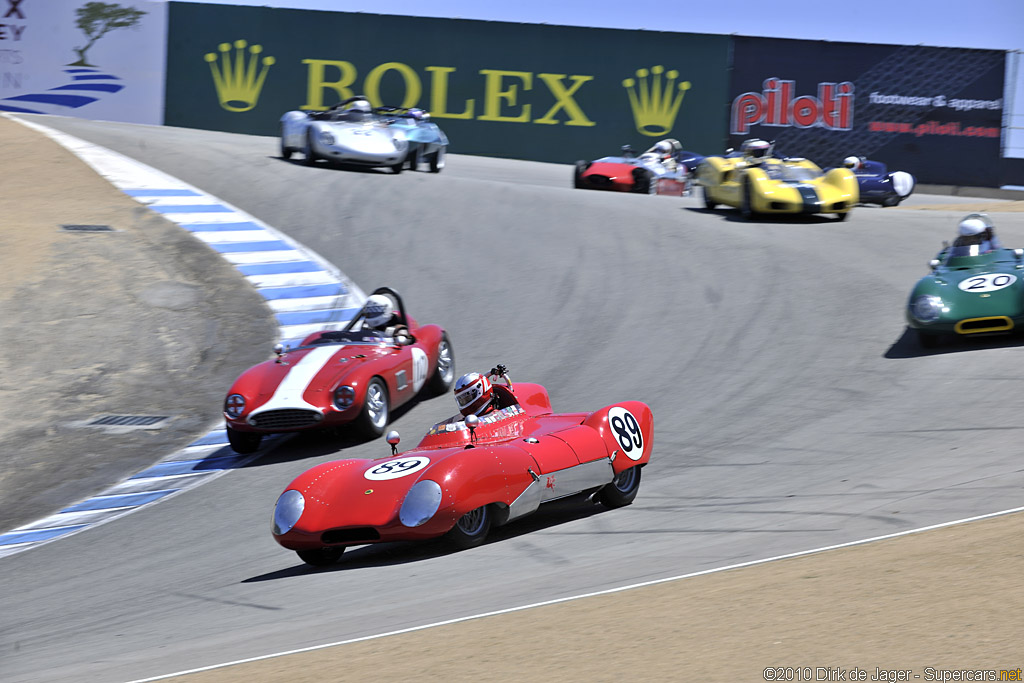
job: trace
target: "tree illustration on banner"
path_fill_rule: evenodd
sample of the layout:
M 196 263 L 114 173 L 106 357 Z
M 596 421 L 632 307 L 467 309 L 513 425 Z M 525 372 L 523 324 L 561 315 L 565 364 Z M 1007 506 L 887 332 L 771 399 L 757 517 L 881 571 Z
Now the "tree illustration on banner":
M 137 26 L 141 18 L 147 12 L 130 7 L 123 7 L 115 3 L 89 2 L 76 10 L 77 17 L 76 26 L 88 37 L 88 42 L 82 47 L 74 47 L 73 49 L 78 55 L 80 59 L 68 66 L 94 66 L 87 61 L 86 52 L 101 38 L 110 31 L 121 28 L 132 28 Z

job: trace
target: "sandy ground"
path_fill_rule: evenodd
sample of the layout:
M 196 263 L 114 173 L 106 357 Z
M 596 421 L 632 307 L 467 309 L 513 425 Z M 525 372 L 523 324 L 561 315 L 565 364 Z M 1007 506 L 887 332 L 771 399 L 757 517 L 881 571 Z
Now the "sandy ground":
M 270 310 L 236 270 L 188 233 L 127 197 L 61 146 L 15 121 L 0 117 L 2 190 L 0 204 L 0 332 L 7 345 L 0 366 L 0 532 L 34 520 L 98 492 L 163 458 L 215 426 L 224 391 L 243 369 L 270 356 L 276 329 Z M 168 415 L 161 429 L 120 431 L 81 426 L 97 417 L 111 415 Z M 67 232 L 63 225 L 107 225 L 111 232 Z
M 187 675 L 174 679 L 193 683 L 438 680 L 494 681 L 1020 680 L 1024 650 L 1024 514 L 1015 514 L 888 540 L 412 632 Z M 0 365 L 0 401 L 7 419 L 0 426 L 0 443 L 5 444 L 0 469 L 0 528 L 49 512 L 70 478 L 89 488 L 158 458 L 157 449 L 170 446 L 148 434 L 83 436 L 67 423 L 100 412 L 171 412 L 182 419 L 181 430 L 163 434 L 170 441 L 200 430 L 227 377 L 262 358 L 273 334 L 267 311 L 230 268 L 183 232 L 141 209 L 56 145 L 13 122 L 0 118 L 5 185 L 0 207 L 5 220 L 0 232 L 0 329 L 10 343 Z M 1022 211 L 1024 202 L 975 202 L 912 208 L 965 211 Z M 66 223 L 112 225 L 115 234 L 69 234 L 58 228 Z M 190 396 L 194 406 L 166 404 L 175 395 Z M 239 336 L 255 341 L 247 352 L 236 343 Z

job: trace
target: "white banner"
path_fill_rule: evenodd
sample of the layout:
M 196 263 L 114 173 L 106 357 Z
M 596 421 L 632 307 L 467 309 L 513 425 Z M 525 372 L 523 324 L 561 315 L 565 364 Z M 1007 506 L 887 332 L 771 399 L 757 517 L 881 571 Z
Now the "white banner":
M 0 0 L 0 111 L 8 111 L 66 115 L 98 120 L 159 124 L 163 123 L 167 22 L 167 3 L 135 0 L 100 2 L 93 0 Z

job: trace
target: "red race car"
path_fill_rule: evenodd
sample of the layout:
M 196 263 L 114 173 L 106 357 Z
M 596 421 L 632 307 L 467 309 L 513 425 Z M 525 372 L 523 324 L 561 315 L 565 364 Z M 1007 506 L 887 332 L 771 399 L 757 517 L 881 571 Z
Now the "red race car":
M 589 161 L 577 161 L 574 170 L 574 188 L 581 189 L 606 190 L 647 194 L 682 196 L 689 193 L 691 175 L 704 156 L 683 149 L 676 139 L 667 139 L 659 142 L 637 157 L 629 145 L 623 146 L 621 156 L 611 156 Z
M 351 459 L 328 462 L 311 468 L 289 484 L 276 503 L 272 529 L 275 540 L 314 567 L 334 564 L 348 546 L 445 537 L 459 549 L 481 545 L 490 529 L 534 512 L 544 502 L 584 493 L 609 508 L 630 505 L 639 491 L 641 468 L 648 463 L 652 452 L 653 418 L 650 408 L 640 401 L 623 401 L 591 413 L 553 414 L 547 392 L 541 385 L 524 383 L 504 386 L 493 383 L 494 409 L 481 417 L 460 414 L 431 428 L 416 448 L 397 454 L 398 433 L 388 433 L 393 455 L 375 460 Z
M 356 316 L 341 330 L 316 332 L 305 338 L 297 348 L 285 350 L 280 344 L 275 349 L 277 357 L 248 369 L 234 382 L 225 399 L 224 412 L 229 443 L 238 454 L 255 452 L 265 434 L 338 426 L 350 423 L 371 439 L 382 434 L 388 422 L 390 411 L 417 396 L 423 388 L 438 395 L 451 388 L 455 371 L 453 348 L 446 332 L 437 325 L 420 325 L 407 315 L 401 297 L 389 287 L 375 289 Z

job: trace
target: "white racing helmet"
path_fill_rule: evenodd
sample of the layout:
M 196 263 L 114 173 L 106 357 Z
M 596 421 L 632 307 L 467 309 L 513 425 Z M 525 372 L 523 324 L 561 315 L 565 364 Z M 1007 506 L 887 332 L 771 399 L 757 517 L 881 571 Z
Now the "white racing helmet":
M 363 308 L 365 325 L 375 328 L 380 328 L 385 326 L 391 321 L 394 311 L 394 305 L 389 297 L 379 294 L 369 296 Z
M 961 220 L 958 227 L 958 234 L 967 237 L 980 234 L 995 227 L 987 215 L 979 213 L 973 213 L 968 215 Z
M 843 161 L 843 165 L 847 168 L 851 170 L 858 170 L 861 166 L 861 158 L 852 155 L 847 157 Z

